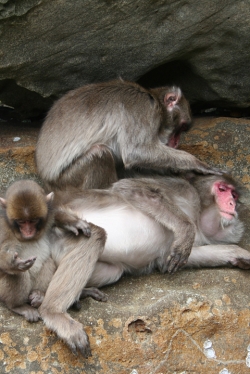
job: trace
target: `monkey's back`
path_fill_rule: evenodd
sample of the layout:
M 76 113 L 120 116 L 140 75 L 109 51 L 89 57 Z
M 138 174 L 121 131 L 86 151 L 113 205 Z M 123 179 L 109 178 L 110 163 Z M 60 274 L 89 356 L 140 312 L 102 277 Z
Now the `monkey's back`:
M 151 107 L 160 106 L 151 94 L 140 86 L 134 83 L 117 80 L 118 81 L 87 85 L 76 89 L 69 92 L 56 102 L 50 110 L 46 118 L 39 135 L 36 152 L 36 159 L 38 171 L 43 178 L 48 181 L 52 181 L 56 179 L 63 170 L 81 155 L 86 154 L 93 144 L 106 144 L 119 158 L 120 149 L 115 149 L 116 140 L 122 130 L 126 132 L 126 128 L 132 125 L 140 135 L 140 128 L 137 127 L 143 122 L 143 118 L 150 105 Z M 158 126 L 157 121 L 153 118 L 148 121 L 150 126 Z M 133 123 L 135 118 L 140 119 L 137 123 Z

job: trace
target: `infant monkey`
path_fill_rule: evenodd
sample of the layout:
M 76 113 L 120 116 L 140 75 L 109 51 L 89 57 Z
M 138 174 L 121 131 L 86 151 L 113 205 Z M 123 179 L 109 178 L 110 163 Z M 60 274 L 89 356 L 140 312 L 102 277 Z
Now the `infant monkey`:
M 87 222 L 80 219 L 71 211 L 62 207 L 52 207 L 53 193 L 46 195 L 44 191 L 36 182 L 29 180 L 21 180 L 13 184 L 8 188 L 5 198 L 0 198 L 0 223 L 1 227 L 0 236 L 0 300 L 4 302 L 9 309 L 23 316 L 30 322 L 38 321 L 40 317 L 39 311 L 35 307 L 40 306 L 45 292 L 60 262 L 60 256 L 55 251 L 59 250 L 64 253 L 63 248 L 74 246 L 76 242 L 80 242 L 82 247 L 86 246 L 86 240 L 91 236 L 91 227 Z M 55 225 L 68 231 L 55 229 Z

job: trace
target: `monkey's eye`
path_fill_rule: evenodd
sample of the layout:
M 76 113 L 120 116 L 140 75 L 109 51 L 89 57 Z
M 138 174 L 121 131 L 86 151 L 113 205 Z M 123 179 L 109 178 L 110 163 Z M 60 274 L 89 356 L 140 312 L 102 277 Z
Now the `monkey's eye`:
M 232 195 L 233 199 L 234 197 L 234 200 L 237 200 L 239 196 L 238 195 L 235 190 L 232 190 L 231 194 L 232 192 Z
M 227 191 L 227 187 L 224 185 L 220 184 L 218 187 L 218 188 L 220 192 L 224 192 Z
M 168 99 L 168 101 L 176 101 L 176 96 L 169 96 Z
M 232 186 L 228 186 L 223 184 L 219 184 L 218 186 L 218 190 L 221 192 L 227 192 L 228 190 L 229 194 L 231 191 L 231 194 L 234 200 L 237 200 L 238 199 L 238 195 L 236 191 L 234 190 Z
M 32 220 L 17 220 L 16 222 L 20 225 L 28 223 L 31 224 L 37 224 L 39 221 L 39 219 L 34 219 Z

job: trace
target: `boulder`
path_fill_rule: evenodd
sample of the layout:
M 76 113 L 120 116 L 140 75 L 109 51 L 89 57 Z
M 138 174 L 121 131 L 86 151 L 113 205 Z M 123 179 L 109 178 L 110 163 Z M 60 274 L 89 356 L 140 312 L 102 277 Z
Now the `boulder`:
M 72 2 L 63 0 L 20 0 L 16 2 L 12 0 L 2 0 L 0 7 L 0 25 L 1 35 L 0 58 L 0 99 L 3 103 L 14 107 L 26 116 L 34 116 L 46 111 L 55 99 L 71 89 L 87 83 L 105 81 L 119 77 L 140 82 L 146 86 L 152 86 L 175 83 L 182 86 L 190 102 L 207 106 L 232 106 L 249 107 L 250 77 L 250 45 L 249 40 L 250 26 L 247 21 L 250 16 L 250 2 L 227 0 L 220 2 L 215 0 L 174 1 L 157 0 L 152 2 L 136 0 L 132 2 L 128 0 L 119 1 L 77 0 Z

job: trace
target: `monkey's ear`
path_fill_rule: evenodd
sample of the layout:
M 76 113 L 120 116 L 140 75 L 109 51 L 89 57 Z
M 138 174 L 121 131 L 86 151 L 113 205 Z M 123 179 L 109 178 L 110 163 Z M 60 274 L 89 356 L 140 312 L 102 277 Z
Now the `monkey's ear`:
M 52 192 L 50 193 L 46 196 L 46 201 L 49 202 L 53 200 L 54 198 L 54 193 Z
M 176 87 L 173 87 L 172 91 L 171 89 L 171 92 L 166 93 L 164 97 L 164 103 L 165 105 L 169 111 L 172 111 L 175 106 L 176 105 L 177 105 L 180 99 L 182 94 L 180 88 Z
M 6 209 L 7 205 L 7 201 L 3 198 L 0 197 L 0 206 L 5 209 Z

